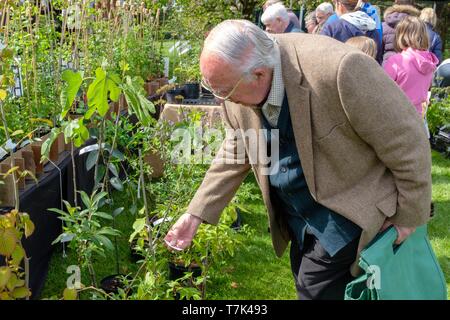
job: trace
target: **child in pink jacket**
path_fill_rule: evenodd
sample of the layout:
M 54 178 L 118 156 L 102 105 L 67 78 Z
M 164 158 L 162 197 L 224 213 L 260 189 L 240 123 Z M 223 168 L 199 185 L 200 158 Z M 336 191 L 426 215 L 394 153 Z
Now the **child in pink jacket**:
M 424 117 L 427 104 L 427 95 L 432 82 L 433 74 L 439 61 L 437 57 L 432 53 L 428 51 L 429 43 L 426 26 L 424 22 L 420 21 L 417 17 L 407 16 L 396 26 L 395 45 L 396 51 L 399 52 L 388 59 L 383 66 L 388 75 L 396 82 L 409 98 L 419 114 Z

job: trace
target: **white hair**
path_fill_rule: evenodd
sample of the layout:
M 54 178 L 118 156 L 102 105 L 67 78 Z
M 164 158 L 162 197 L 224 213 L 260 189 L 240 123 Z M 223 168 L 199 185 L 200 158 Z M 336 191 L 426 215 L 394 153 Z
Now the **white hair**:
M 256 68 L 263 67 L 273 68 L 277 60 L 277 48 L 273 39 L 261 29 L 249 21 L 245 20 L 225 20 L 213 29 L 205 41 L 203 51 L 214 53 L 231 65 L 236 66 L 242 73 L 248 73 Z
M 261 17 L 261 20 L 263 24 L 273 21 L 278 18 L 279 18 L 284 22 L 288 22 L 290 18 L 289 17 L 288 12 L 286 8 L 283 4 L 279 3 L 277 3 L 268 7 L 264 12 Z
M 334 12 L 333 5 L 331 3 L 327 2 L 324 2 L 317 6 L 316 11 L 323 12 L 321 13 L 328 14 L 333 14 Z

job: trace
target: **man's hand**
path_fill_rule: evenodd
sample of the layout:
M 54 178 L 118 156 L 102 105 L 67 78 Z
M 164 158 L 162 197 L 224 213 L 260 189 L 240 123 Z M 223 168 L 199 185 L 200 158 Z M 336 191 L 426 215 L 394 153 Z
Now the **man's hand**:
M 202 222 L 202 220 L 195 216 L 185 213 L 176 222 L 169 231 L 164 239 L 168 247 L 177 250 L 183 250 L 190 246 L 191 242 L 195 235 L 199 226 Z
M 416 228 L 415 227 L 411 228 L 407 227 L 403 227 L 395 225 L 393 226 L 396 228 L 398 235 L 397 240 L 396 238 L 395 244 L 398 245 L 402 243 L 408 236 L 415 232 Z M 381 232 L 385 230 L 393 224 L 387 220 L 386 220 L 383 225 L 379 232 Z

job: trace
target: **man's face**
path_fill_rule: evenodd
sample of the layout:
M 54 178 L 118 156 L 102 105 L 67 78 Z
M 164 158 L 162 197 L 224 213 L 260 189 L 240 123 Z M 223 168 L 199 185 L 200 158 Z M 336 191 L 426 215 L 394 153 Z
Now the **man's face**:
M 318 24 L 322 24 L 326 22 L 326 21 L 330 15 L 328 14 L 326 14 L 322 12 L 317 11 L 316 14 L 316 19 L 318 23 Z
M 211 88 L 214 93 L 224 97 L 232 93 L 228 100 L 236 103 L 251 106 L 259 105 L 267 96 L 271 85 L 271 71 L 267 70 L 267 72 L 253 74 L 249 75 L 250 81 L 235 67 L 231 65 L 213 53 L 207 53 L 203 52 L 200 59 L 200 68 L 204 80 Z
M 274 20 L 270 21 L 269 21 L 265 24 L 266 28 L 266 31 L 269 33 L 284 33 L 285 30 L 287 26 L 286 25 L 280 18 L 275 18 Z

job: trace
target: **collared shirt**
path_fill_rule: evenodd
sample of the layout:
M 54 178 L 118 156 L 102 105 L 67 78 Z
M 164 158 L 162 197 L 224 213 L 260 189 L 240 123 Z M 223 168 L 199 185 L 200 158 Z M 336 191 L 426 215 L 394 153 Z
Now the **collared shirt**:
M 273 76 L 271 88 L 268 97 L 266 101 L 262 107 L 262 112 L 267 120 L 271 125 L 275 127 L 278 121 L 284 97 L 285 87 L 282 75 L 281 59 L 278 45 L 274 39 L 276 50 L 276 61 L 273 72 Z

